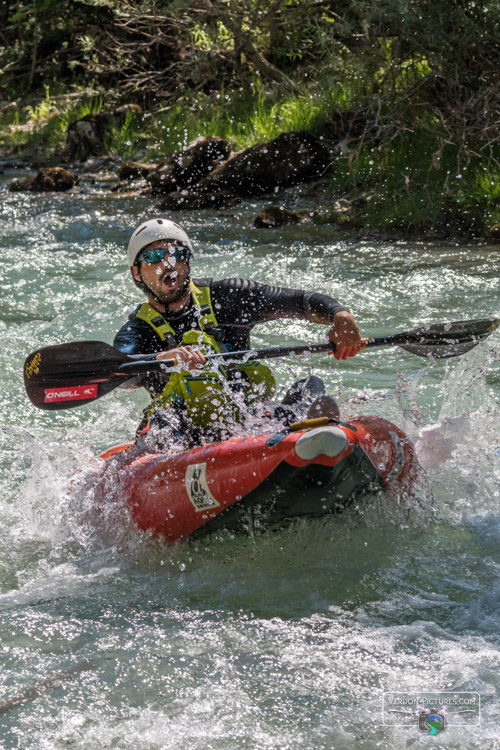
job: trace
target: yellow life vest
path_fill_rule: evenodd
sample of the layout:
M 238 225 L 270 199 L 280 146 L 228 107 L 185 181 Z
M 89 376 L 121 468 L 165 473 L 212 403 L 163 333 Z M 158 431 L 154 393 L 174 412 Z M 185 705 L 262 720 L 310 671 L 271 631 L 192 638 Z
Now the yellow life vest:
M 157 410 L 168 408 L 175 401 L 184 408 L 186 415 L 195 427 L 204 428 L 211 426 L 227 426 L 228 421 L 240 421 L 241 413 L 235 401 L 235 392 L 242 392 L 245 404 L 250 405 L 267 399 L 275 392 L 276 382 L 270 369 L 255 360 L 250 362 L 227 366 L 220 364 L 215 370 L 213 363 L 205 366 L 197 377 L 186 370 L 171 374 L 161 393 L 154 397 L 146 412 L 148 420 Z M 209 286 L 197 286 L 191 279 L 189 286 L 194 304 L 198 309 L 200 330 L 190 330 L 182 335 L 182 345 L 197 345 L 206 352 L 214 351 L 220 353 L 223 349 L 216 336 L 210 334 L 210 330 L 219 326 L 212 305 Z M 144 303 L 136 313 L 136 317 L 149 324 L 162 341 L 175 337 L 175 331 L 165 318 L 148 303 Z

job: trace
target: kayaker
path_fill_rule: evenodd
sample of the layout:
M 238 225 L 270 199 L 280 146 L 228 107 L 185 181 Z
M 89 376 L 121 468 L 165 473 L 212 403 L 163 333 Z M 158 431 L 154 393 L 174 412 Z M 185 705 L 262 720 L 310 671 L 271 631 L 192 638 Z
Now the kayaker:
M 215 280 L 211 278 L 191 278 L 191 265 L 194 255 L 191 239 L 179 224 L 164 218 L 155 218 L 139 224 L 128 244 L 128 263 L 134 282 L 147 297 L 147 301 L 137 307 L 115 337 L 114 346 L 126 354 L 159 360 L 176 358 L 182 365 L 182 370 L 165 376 L 149 375 L 133 383 L 147 388 L 153 399 L 145 414 L 145 423 L 172 424 L 172 413 L 176 416 L 180 431 L 193 430 L 216 434 L 232 420 L 241 421 L 243 409 L 271 400 L 276 384 L 270 369 L 258 362 L 224 366 L 207 365 L 205 354 L 210 351 L 236 351 L 251 348 L 250 333 L 255 325 L 276 319 L 294 318 L 329 326 L 328 338 L 335 346 L 335 358 L 344 360 L 357 354 L 362 346 L 359 330 L 353 315 L 335 299 L 319 293 L 266 285 L 238 278 Z M 284 411 L 297 411 L 297 403 L 309 408 L 308 416 L 317 415 L 319 410 L 337 408 L 325 394 L 323 381 L 313 375 L 294 384 L 287 393 L 277 414 L 285 418 Z

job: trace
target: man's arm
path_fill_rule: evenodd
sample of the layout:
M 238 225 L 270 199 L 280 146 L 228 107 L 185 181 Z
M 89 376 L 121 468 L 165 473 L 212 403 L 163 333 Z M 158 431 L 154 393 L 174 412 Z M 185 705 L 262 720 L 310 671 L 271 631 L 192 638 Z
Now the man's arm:
M 311 322 L 330 326 L 328 337 L 330 341 L 335 347 L 335 359 L 344 360 L 356 355 L 363 347 L 358 326 L 352 313 L 346 308 L 342 308 L 337 301 L 324 295 L 313 293 L 305 294 L 305 304 L 307 319 Z
M 225 279 L 220 281 L 212 282 L 212 297 L 217 319 L 229 326 L 239 326 L 250 329 L 256 324 L 282 318 L 304 319 L 316 323 L 330 326 L 328 337 L 335 346 L 335 358 L 346 359 L 358 353 L 362 347 L 359 330 L 355 320 L 351 313 L 335 299 L 327 295 L 289 288 L 266 285 L 243 279 Z

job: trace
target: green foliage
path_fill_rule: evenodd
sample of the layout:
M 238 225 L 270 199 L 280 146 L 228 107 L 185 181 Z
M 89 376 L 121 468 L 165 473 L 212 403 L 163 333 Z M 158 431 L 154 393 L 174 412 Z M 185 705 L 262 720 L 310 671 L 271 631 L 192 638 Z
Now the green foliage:
M 468 159 L 464 162 L 462 149 L 458 145 L 450 144 L 419 134 L 406 132 L 396 139 L 391 148 L 368 146 L 362 148 L 355 158 L 353 152 L 340 160 L 332 180 L 332 194 L 358 196 L 363 193 L 369 198 L 359 214 L 364 227 L 379 230 L 394 230 L 418 235 L 430 230 L 436 233 L 456 235 L 462 233 L 486 238 L 489 229 L 500 217 L 500 171 L 493 161 L 487 166 L 471 143 L 467 145 Z
M 275 137 L 285 131 L 300 130 L 321 133 L 325 125 L 325 108 L 320 101 L 307 94 L 297 96 L 292 94 L 278 97 L 264 89 L 258 77 L 254 78 L 250 93 L 223 89 L 210 95 L 201 94 L 180 100 L 158 116 L 147 118 L 141 128 L 140 137 L 148 136 L 152 158 L 160 152 L 165 155 L 171 154 L 199 136 L 220 136 L 229 140 L 235 151 Z M 132 135 L 128 140 L 134 140 Z
M 251 82 L 259 74 L 264 87 L 271 85 L 304 94 L 311 83 L 329 81 L 332 88 L 343 93 L 343 106 L 363 111 L 369 117 L 391 117 L 396 128 L 426 126 L 433 120 L 449 139 L 461 138 L 464 129 L 468 139 L 488 130 L 499 131 L 494 112 L 500 105 L 499 63 L 500 55 L 500 4 L 495 0 L 468 3 L 463 0 L 368 0 L 305 1 L 298 3 L 291 0 L 230 0 L 192 4 L 187 0 L 36 0 L 21 5 L 13 0 L 0 7 L 0 25 L 5 29 L 0 54 L 1 84 L 14 97 L 25 87 L 37 90 L 44 83 L 53 89 L 55 81 L 114 90 L 121 99 L 134 99 L 149 108 L 160 100 L 172 102 L 190 91 L 207 93 L 222 86 L 251 92 Z
M 32 154 L 46 153 L 53 149 L 62 149 L 65 143 L 68 124 L 89 114 L 103 110 L 103 98 L 98 96 L 89 98 L 85 97 L 85 92 L 82 92 L 83 101 L 73 104 L 71 99 L 56 101 L 47 86 L 45 97 L 37 105 L 25 107 L 22 117 L 18 109 L 14 110 L 10 116 L 4 118 L 3 131 L 0 144 L 18 150 L 22 147 Z
M 480 234 L 485 236 L 489 228 L 500 221 L 500 168 L 496 166 L 489 167 L 484 165 L 473 172 L 470 178 L 466 179 L 458 192 L 456 200 L 462 216 L 466 216 L 473 229 L 477 228 Z
M 106 134 L 104 144 L 105 152 L 116 154 L 124 158 L 130 157 L 137 145 L 139 138 L 137 127 L 136 116 L 128 112 L 122 127 L 114 127 L 111 132 Z
M 17 10 L 11 15 L 9 20 L 14 24 L 20 23 L 23 24 L 31 24 L 35 22 L 37 15 L 41 14 L 54 12 L 60 5 L 60 0 L 33 0 L 25 5 L 17 5 Z
M 3 117 L 3 144 L 60 148 L 69 122 L 101 107 L 113 108 L 117 103 L 138 101 L 149 115 L 139 129 L 132 117 L 110 135 L 107 148 L 128 157 L 140 146 L 154 160 L 179 148 L 199 135 L 224 135 L 236 150 L 273 137 L 286 130 L 309 130 L 344 145 L 349 154 L 340 160 L 334 187 L 339 191 L 370 191 L 374 197 L 366 204 L 365 219 L 368 223 L 407 229 L 439 225 L 450 216 L 463 215 L 463 226 L 480 231 L 498 216 L 498 155 L 496 151 L 500 138 L 500 3 L 496 0 L 355 0 L 233 0 L 198 2 L 181 0 L 8 0 L 0 5 L 0 98 L 13 101 L 30 93 L 32 99 Z M 60 95 L 89 89 L 104 93 L 101 101 L 83 96 L 81 105 L 66 104 Z
M 50 94 L 50 90 L 48 86 L 44 86 L 45 90 L 45 96 L 40 103 L 34 106 L 27 106 L 27 112 L 28 120 L 31 121 L 34 128 L 38 128 L 46 122 L 56 109 L 56 105 Z
M 223 50 L 231 48 L 233 43 L 232 36 L 222 21 L 219 20 L 212 28 L 199 24 L 195 23 L 193 27 L 191 37 L 194 45 L 197 50 L 204 51 Z

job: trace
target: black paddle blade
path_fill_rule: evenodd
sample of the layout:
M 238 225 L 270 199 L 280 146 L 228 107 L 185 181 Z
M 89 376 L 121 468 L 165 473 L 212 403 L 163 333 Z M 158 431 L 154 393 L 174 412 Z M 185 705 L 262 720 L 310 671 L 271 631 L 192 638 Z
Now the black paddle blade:
M 46 347 L 30 354 L 24 363 L 24 380 L 27 393 L 32 403 L 40 409 L 51 410 L 65 409 L 79 406 L 99 398 L 117 387 L 127 377 L 115 375 L 121 364 L 128 361 L 128 357 L 105 343 L 92 341 L 93 342 L 76 342 Z
M 406 351 L 421 356 L 431 356 L 435 358 L 450 358 L 460 356 L 473 348 L 490 335 L 499 327 L 500 319 L 483 319 L 430 325 L 422 328 L 388 337 L 391 345 L 398 345 Z

